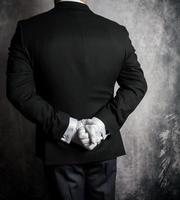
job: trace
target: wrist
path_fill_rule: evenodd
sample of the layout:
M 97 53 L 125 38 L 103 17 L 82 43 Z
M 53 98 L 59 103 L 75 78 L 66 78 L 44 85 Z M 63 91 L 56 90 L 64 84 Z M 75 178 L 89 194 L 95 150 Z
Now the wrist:
M 76 129 L 78 122 L 78 120 L 72 117 L 70 117 L 69 121 L 69 125 L 65 133 L 61 139 L 63 141 L 69 144 L 74 136 L 76 132 L 77 127 Z

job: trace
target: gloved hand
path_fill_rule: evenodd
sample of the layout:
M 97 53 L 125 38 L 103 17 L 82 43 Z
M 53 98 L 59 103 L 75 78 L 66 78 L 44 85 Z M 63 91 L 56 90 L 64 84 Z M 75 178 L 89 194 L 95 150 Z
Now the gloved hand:
M 75 134 L 74 135 L 72 139 L 72 142 L 74 142 L 80 145 L 89 150 L 91 150 L 95 148 L 99 143 L 100 145 L 101 140 L 106 138 L 108 134 L 106 134 L 105 126 L 104 123 L 98 118 L 94 117 L 90 119 L 83 119 L 78 121 L 77 129 Z
M 88 132 L 89 138 L 91 142 L 92 143 L 97 144 L 95 143 L 99 144 L 101 141 L 103 139 L 98 125 L 95 123 L 94 122 L 92 119 L 83 119 L 82 122 L 84 125 L 86 131 Z
M 86 149 L 90 150 L 94 149 L 97 144 L 98 143 L 91 142 L 90 139 L 88 132 L 86 131 L 84 125 L 81 120 L 79 120 L 77 125 L 77 129 L 76 132 L 72 138 L 71 142 L 73 142 L 85 148 Z
M 106 131 L 105 125 L 99 118 L 95 117 L 94 117 L 90 119 L 83 119 L 82 122 L 84 124 L 85 128 L 88 132 L 91 140 L 93 140 L 93 138 L 96 138 L 96 142 L 98 142 L 98 144 L 100 140 L 101 142 L 102 138 L 104 141 L 109 134 L 110 136 L 110 133 L 107 134 Z M 94 128 L 96 133 L 95 136 L 92 134 L 90 133 L 92 133 L 91 128 L 92 130 L 92 126 Z

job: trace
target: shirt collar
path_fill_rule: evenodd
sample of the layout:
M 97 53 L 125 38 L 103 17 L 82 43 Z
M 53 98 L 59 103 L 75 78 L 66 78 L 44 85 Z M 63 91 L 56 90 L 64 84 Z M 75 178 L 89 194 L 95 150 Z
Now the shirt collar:
M 59 2 L 66 2 L 64 1 L 69 2 L 77 2 L 85 4 L 85 3 L 80 0 L 62 0 Z

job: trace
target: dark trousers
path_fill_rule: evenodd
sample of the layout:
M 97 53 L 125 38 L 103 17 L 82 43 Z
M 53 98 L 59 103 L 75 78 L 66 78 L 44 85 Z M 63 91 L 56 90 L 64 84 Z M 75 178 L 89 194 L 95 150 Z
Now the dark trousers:
M 84 164 L 60 165 L 49 165 L 44 166 L 45 171 L 45 177 L 47 193 L 49 200 L 115 200 L 115 184 L 116 180 L 117 162 L 117 158 L 113 159 L 104 161 L 93 162 Z

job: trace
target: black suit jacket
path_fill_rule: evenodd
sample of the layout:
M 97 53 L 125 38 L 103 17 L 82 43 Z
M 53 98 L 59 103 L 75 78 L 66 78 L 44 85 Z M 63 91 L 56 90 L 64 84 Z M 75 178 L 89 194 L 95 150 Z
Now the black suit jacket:
M 135 109 L 144 96 L 147 90 L 147 84 L 144 75 L 128 33 L 126 27 L 121 25 L 116 22 L 94 13 L 86 4 L 75 2 L 59 2 L 51 9 L 45 12 L 17 22 L 17 26 L 9 47 L 9 53 L 7 65 L 7 86 L 6 95 L 9 100 L 27 119 L 36 124 L 36 155 L 45 161 L 46 164 L 60 164 L 83 163 L 111 159 L 126 154 L 122 140 L 120 129 L 128 117 Z M 79 119 L 91 118 L 95 116 L 101 119 L 105 124 L 107 132 L 111 133 L 110 137 L 103 141 L 91 151 L 87 150 L 73 143 L 69 144 L 59 141 L 68 126 L 70 116 Z M 113 97 L 116 80 L 120 87 Z

